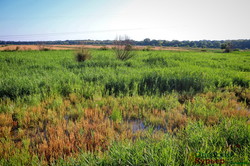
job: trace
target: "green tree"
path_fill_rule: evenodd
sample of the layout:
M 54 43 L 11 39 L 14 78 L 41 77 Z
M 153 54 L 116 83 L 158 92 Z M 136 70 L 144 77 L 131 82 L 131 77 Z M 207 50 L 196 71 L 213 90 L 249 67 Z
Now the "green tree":
M 150 45 L 150 41 L 152 41 L 148 38 L 145 38 L 143 42 L 145 43 L 142 45 Z

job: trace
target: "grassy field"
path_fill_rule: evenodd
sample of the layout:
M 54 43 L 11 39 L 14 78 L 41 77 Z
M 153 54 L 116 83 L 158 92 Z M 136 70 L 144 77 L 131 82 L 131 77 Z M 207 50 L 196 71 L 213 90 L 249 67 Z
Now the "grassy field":
M 135 56 L 126 61 L 117 60 L 112 50 L 105 50 L 91 49 L 92 59 L 82 62 L 77 62 L 74 57 L 74 51 L 66 50 L 38 51 L 10 51 L 0 52 L 0 165 L 123 165 L 177 165 L 238 164 L 245 165 L 249 164 L 250 152 L 250 87 L 250 52 L 242 51 L 222 54 L 220 50 L 214 50 L 203 52 L 199 50 L 181 51 L 160 50 L 148 51 L 134 51 Z

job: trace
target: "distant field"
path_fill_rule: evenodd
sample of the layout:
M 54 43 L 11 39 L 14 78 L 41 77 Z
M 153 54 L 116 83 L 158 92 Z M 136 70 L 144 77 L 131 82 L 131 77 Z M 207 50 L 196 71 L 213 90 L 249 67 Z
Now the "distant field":
M 102 45 L 44 45 L 41 47 L 47 48 L 51 50 L 70 50 L 85 46 L 87 48 L 95 49 L 99 49 L 103 47 Z M 42 45 L 8 45 L 6 46 L 2 45 L 1 47 L 0 45 L 0 50 L 2 51 L 7 50 L 5 51 L 12 50 L 16 50 L 18 47 L 18 50 L 39 50 L 41 46 Z M 179 47 L 163 47 L 155 46 L 157 47 L 152 47 L 149 49 L 156 50 L 187 50 L 187 49 Z M 146 46 L 135 46 L 136 49 L 140 49 L 147 48 Z M 114 46 L 112 45 L 106 45 L 104 46 L 110 49 Z
M 74 55 L 75 51 L 70 49 L 80 46 L 64 46 L 59 45 L 49 46 L 50 49 L 66 49 L 60 50 L 37 51 L 38 46 L 30 46 L 19 46 L 21 50 L 30 50 L 28 51 L 15 51 L 17 46 L 0 47 L 0 60 L 0 165 L 141 165 L 194 165 L 223 164 L 227 165 L 238 164 L 249 164 L 250 152 L 250 51 L 238 51 L 230 53 L 223 53 L 219 50 L 205 50 L 198 49 L 188 50 L 180 48 L 163 48 L 157 47 L 150 51 L 135 50 L 134 57 L 126 61 L 118 60 L 112 50 L 99 50 L 100 46 L 90 46 L 92 58 L 84 62 L 76 62 Z

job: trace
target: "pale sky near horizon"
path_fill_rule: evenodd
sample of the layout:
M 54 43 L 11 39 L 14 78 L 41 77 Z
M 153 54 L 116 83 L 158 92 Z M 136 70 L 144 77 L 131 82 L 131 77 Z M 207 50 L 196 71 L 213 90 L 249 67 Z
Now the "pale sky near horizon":
M 119 35 L 128 35 L 131 39 L 138 40 L 142 40 L 146 38 L 161 40 L 204 40 L 250 39 L 250 0 L 0 0 L 0 40 L 23 41 L 52 40 L 79 40 L 83 39 L 104 40 L 113 40 Z

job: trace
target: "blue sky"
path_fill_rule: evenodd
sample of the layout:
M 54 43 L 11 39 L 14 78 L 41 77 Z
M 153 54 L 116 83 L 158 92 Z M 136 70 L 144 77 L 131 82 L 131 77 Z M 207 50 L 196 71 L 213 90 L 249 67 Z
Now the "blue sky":
M 17 41 L 40 40 L 64 40 L 87 39 L 104 40 L 109 39 L 113 40 L 119 35 L 126 35 L 135 40 L 142 40 L 145 38 L 169 40 L 201 40 L 205 39 L 212 40 L 239 39 L 250 39 L 250 22 L 249 20 L 250 12 L 249 8 L 250 4 L 250 0 L 0 0 L 0 40 L 13 40 Z

